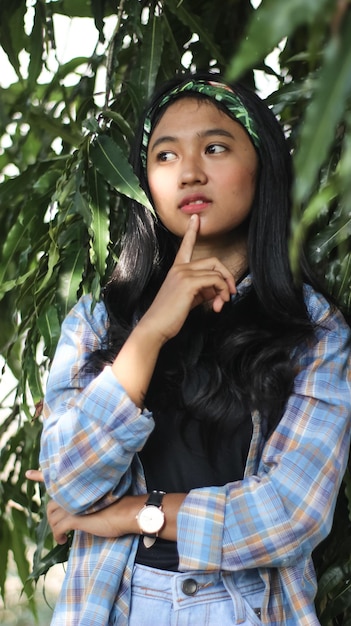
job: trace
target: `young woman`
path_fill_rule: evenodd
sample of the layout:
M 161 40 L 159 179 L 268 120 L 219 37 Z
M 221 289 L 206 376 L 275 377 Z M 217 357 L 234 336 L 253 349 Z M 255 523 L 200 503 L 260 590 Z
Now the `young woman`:
M 308 268 L 302 263 L 303 284 L 295 284 L 289 270 L 288 252 L 291 170 L 289 151 L 277 120 L 260 99 L 241 85 L 227 86 L 218 75 L 179 76 L 157 93 L 142 119 L 133 157 L 135 170 L 155 209 L 156 218 L 145 208 L 133 202 L 121 258 L 100 302 L 92 310 L 90 297 L 83 297 L 66 318 L 47 387 L 40 463 L 51 500 L 47 513 L 57 542 L 64 543 L 67 530 L 75 530 L 66 576 L 52 623 L 56 626 L 100 626 L 116 624 L 139 626 L 255 624 L 317 626 L 313 600 L 317 587 L 310 553 L 330 530 L 336 497 L 348 457 L 351 403 L 349 329 L 340 313 L 317 291 Z

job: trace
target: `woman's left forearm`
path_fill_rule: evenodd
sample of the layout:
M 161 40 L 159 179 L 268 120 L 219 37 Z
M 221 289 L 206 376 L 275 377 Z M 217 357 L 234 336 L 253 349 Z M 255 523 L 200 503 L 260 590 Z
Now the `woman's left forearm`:
M 96 513 L 84 515 L 72 515 L 68 513 L 54 501 L 50 501 L 48 508 L 48 519 L 57 543 L 64 543 L 66 533 L 72 530 L 81 530 L 94 535 L 113 538 L 130 534 L 140 534 L 140 529 L 137 520 L 137 516 L 147 500 L 147 494 L 136 496 L 125 496 L 115 503 Z M 179 509 L 186 495 L 181 493 L 174 493 L 164 495 L 162 506 L 165 516 L 165 524 L 159 533 L 160 537 L 173 541 L 177 541 L 177 517 Z

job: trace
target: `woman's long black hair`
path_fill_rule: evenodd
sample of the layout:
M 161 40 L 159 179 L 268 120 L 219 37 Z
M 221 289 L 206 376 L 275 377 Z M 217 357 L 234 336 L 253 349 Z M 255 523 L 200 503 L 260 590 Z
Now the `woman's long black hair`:
M 213 433 L 234 432 L 253 410 L 260 410 L 270 431 L 280 419 L 288 396 L 292 389 L 295 373 L 291 357 L 292 350 L 301 342 L 312 338 L 313 328 L 305 307 L 302 284 L 294 283 L 289 266 L 288 245 L 291 199 L 292 166 L 288 144 L 274 115 L 256 94 L 239 83 L 232 86 L 255 121 L 260 136 L 259 169 L 256 192 L 248 224 L 248 260 L 252 283 L 251 291 L 237 303 L 228 303 L 219 315 L 200 307 L 192 310 L 179 335 L 167 343 L 161 353 L 146 398 L 146 404 L 156 415 L 173 412 L 185 423 L 191 419 L 200 419 L 209 446 L 217 440 Z M 149 307 L 173 262 L 179 242 L 146 208 L 135 202 L 130 202 L 127 227 L 120 259 L 104 291 L 104 301 L 108 312 L 110 324 L 106 345 L 92 356 L 90 366 L 99 370 L 105 363 L 113 360 L 137 321 Z M 142 118 L 131 156 L 131 162 L 143 188 L 151 199 L 145 172 L 140 157 L 143 122 Z M 149 106 L 155 106 L 171 88 L 190 79 L 181 74 L 158 91 Z M 192 79 L 223 81 L 217 74 L 197 73 Z M 301 266 L 301 278 L 312 283 L 309 268 Z M 153 116 L 152 128 L 157 122 L 164 109 Z M 190 92 L 191 97 L 201 97 Z

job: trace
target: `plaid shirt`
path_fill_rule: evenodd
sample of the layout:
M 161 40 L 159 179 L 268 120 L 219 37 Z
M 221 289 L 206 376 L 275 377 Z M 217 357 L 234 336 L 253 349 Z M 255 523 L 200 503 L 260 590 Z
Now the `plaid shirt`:
M 312 319 L 318 324 L 315 344 L 296 350 L 297 370 L 293 392 L 288 401 L 283 417 L 268 441 L 264 441 L 259 414 L 253 414 L 253 434 L 244 479 L 223 486 L 194 489 L 187 495 L 178 515 L 178 546 L 181 571 L 206 570 L 240 571 L 256 569 L 266 586 L 261 623 L 279 626 L 314 626 L 318 624 L 313 602 L 317 587 L 310 553 L 330 531 L 336 498 L 348 457 L 350 430 L 351 396 L 349 329 L 338 311 L 331 310 L 324 298 L 305 287 L 306 303 Z M 100 347 L 108 325 L 106 310 L 103 303 L 98 303 L 92 312 L 90 297 L 84 296 L 64 321 L 60 340 L 50 373 L 45 401 L 45 416 L 40 460 L 49 494 L 66 509 L 76 514 L 98 510 L 130 491 L 136 494 L 145 493 L 145 480 L 138 454 L 154 427 L 153 416 L 147 411 L 141 411 L 133 404 L 108 366 L 96 377 L 80 371 L 91 352 Z M 56 626 L 108 626 L 111 608 L 116 603 L 117 624 L 127 625 L 130 599 L 130 580 L 139 537 L 129 535 L 119 539 L 105 539 L 77 531 L 74 536 L 65 579 L 52 624 Z M 239 287 L 245 292 L 251 281 L 247 277 Z

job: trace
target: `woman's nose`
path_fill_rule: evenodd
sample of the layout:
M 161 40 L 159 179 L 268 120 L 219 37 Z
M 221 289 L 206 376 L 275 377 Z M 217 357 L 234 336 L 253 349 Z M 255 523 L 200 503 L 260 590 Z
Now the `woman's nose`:
M 179 177 L 181 186 L 185 185 L 194 184 L 204 184 L 207 180 L 207 176 L 205 171 L 199 159 L 190 155 L 189 157 L 183 159 L 181 165 L 180 175 Z

